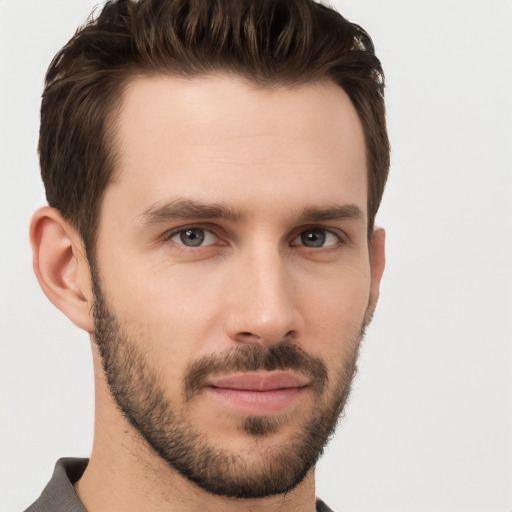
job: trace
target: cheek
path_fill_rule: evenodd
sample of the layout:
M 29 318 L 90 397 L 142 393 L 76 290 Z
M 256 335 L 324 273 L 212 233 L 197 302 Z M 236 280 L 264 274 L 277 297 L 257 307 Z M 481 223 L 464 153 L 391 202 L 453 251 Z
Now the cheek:
M 219 305 L 219 293 L 220 283 L 192 272 L 187 272 L 177 267 L 173 269 L 157 269 L 153 268 L 142 271 L 142 265 L 132 265 L 134 272 L 128 272 L 119 265 L 104 281 L 105 294 L 109 305 L 132 342 L 142 350 L 167 387 L 178 385 L 187 366 L 197 355 L 216 348 L 210 346 L 222 338 L 219 330 L 222 323 L 219 318 L 223 310 Z M 132 275 L 131 279 L 125 279 L 124 275 Z
M 323 358 L 328 365 L 331 356 L 338 362 L 340 357 L 344 359 L 353 352 L 359 340 L 370 297 L 370 278 L 369 271 L 354 269 L 350 271 L 331 276 L 330 280 L 325 282 L 322 289 L 310 290 L 308 304 L 304 304 L 303 312 L 306 328 L 305 339 L 311 338 L 312 350 L 317 355 Z
M 231 293 L 238 288 L 232 266 L 220 261 L 173 265 L 158 263 L 153 265 L 138 258 L 131 258 L 121 252 L 117 259 L 108 261 L 102 269 L 104 289 L 107 300 L 126 331 L 138 346 L 142 346 L 167 382 L 177 375 L 182 375 L 188 363 L 202 354 L 215 352 L 229 342 L 224 331 L 225 318 L 233 304 Z M 286 278 L 289 283 L 289 298 L 302 320 L 299 341 L 306 351 L 323 359 L 328 365 L 344 359 L 353 351 L 359 336 L 369 299 L 370 279 L 369 268 L 362 253 L 349 258 L 343 265 L 327 266 L 289 264 Z

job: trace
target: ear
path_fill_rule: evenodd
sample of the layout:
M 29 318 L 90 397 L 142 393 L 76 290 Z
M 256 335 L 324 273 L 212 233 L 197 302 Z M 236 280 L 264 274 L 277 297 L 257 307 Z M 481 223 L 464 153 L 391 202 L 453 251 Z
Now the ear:
M 33 254 L 33 267 L 41 288 L 52 303 L 80 328 L 90 333 L 94 330 L 94 324 L 91 311 L 92 299 L 92 291 L 89 267 L 81 239 L 74 228 L 64 220 L 56 209 L 49 207 L 43 207 L 36 211 L 32 218 L 30 226 L 30 237 Z
M 371 279 L 370 298 L 369 311 L 373 311 L 378 301 L 380 290 L 380 284 L 385 266 L 385 230 L 381 228 L 376 228 L 373 233 L 370 248 Z

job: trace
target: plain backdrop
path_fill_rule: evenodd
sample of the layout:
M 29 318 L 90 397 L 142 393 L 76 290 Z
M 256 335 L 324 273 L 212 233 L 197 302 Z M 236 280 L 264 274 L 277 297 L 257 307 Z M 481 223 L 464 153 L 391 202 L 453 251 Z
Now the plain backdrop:
M 340 0 L 333 3 L 341 13 L 370 31 L 386 71 L 389 128 L 393 149 L 391 175 L 378 221 L 388 231 L 388 260 L 380 304 L 362 349 L 359 374 L 342 424 L 317 468 L 318 494 L 340 512 L 510 512 L 512 508 L 512 264 L 512 0 Z M 31 213 L 45 202 L 37 161 L 38 112 L 44 73 L 53 55 L 67 40 L 97 2 L 89 0 L 0 0 L 0 376 L 1 380 L 0 511 L 21 511 L 39 495 L 52 473 L 54 463 L 60 456 L 87 456 L 91 449 L 94 405 L 91 356 L 87 337 L 48 302 L 33 276 L 27 231 Z

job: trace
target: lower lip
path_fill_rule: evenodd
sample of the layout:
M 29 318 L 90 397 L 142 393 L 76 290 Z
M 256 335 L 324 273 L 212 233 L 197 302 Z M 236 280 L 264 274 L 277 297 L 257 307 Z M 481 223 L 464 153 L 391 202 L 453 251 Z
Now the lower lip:
M 302 387 L 277 389 L 278 390 L 257 391 L 226 388 L 208 387 L 208 393 L 238 413 L 246 415 L 257 415 L 262 416 L 280 412 L 287 408 L 305 392 L 306 388 Z

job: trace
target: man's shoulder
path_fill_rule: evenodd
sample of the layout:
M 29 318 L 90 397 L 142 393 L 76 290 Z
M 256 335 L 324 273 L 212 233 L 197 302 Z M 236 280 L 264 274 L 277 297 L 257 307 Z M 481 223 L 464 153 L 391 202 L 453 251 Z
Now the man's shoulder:
M 86 510 L 78 498 L 74 490 L 73 484 L 81 477 L 88 463 L 88 459 L 80 458 L 61 458 L 57 462 L 51 479 L 43 491 L 41 495 L 32 505 L 27 508 L 25 512 L 86 512 Z
M 316 503 L 316 512 L 336 512 L 324 503 L 321 499 L 317 498 Z

